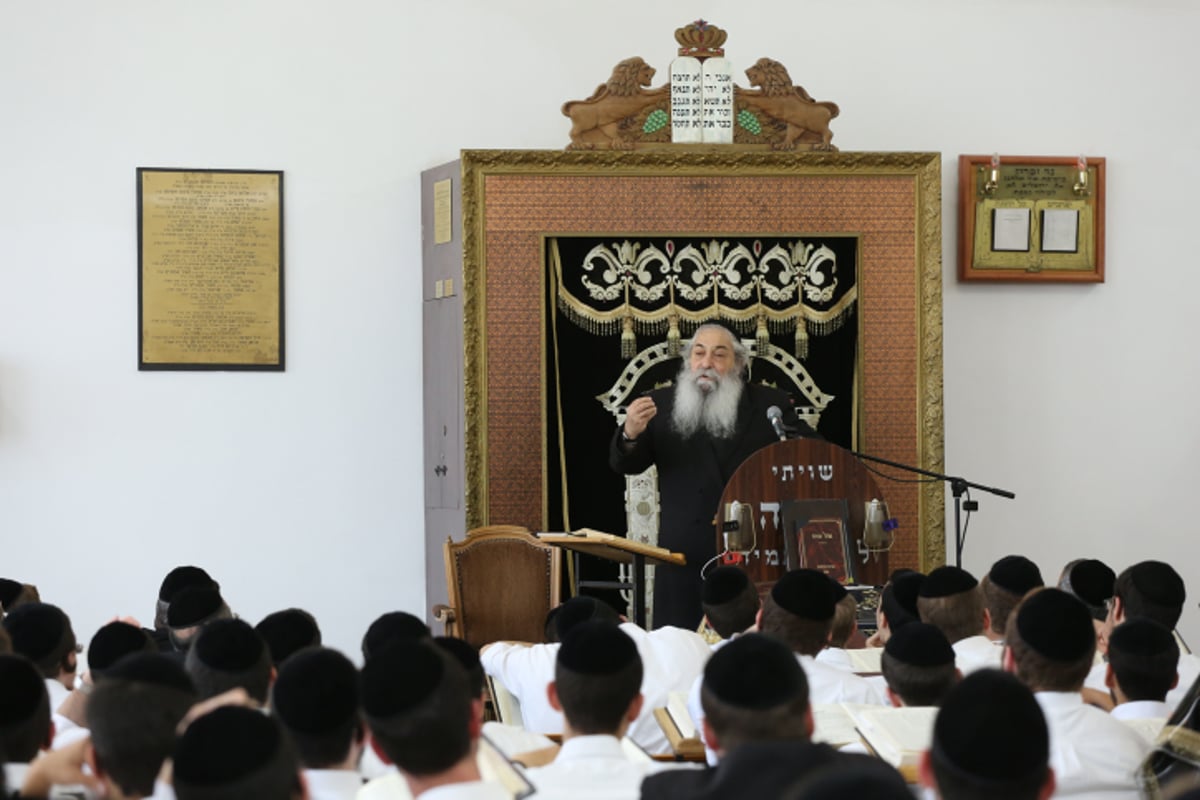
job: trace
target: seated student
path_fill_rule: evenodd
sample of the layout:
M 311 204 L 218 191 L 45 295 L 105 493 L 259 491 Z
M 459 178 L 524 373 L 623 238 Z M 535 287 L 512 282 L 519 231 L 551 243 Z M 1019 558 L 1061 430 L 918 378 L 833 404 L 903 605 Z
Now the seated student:
M 191 586 L 182 589 L 172 596 L 167 612 L 167 622 L 170 642 L 175 652 L 186 652 L 191 645 L 199 630 L 208 623 L 213 621 L 233 618 L 233 613 L 215 586 Z
M 527 778 L 536 787 L 536 796 L 546 798 L 611 800 L 634 799 L 639 797 L 641 783 L 651 762 L 633 762 L 624 752 L 620 740 L 640 712 L 644 700 L 640 690 L 643 674 L 641 658 L 633 641 L 617 627 L 599 622 L 585 622 L 574 627 L 567 633 L 556 655 L 555 680 L 546 687 L 550 703 L 564 714 L 563 744 L 555 759 L 548 765 L 527 770 Z
M 985 669 L 965 677 L 945 698 L 935 722 L 931 749 L 924 754 L 920 766 L 921 783 L 943 800 L 1045 800 L 1055 793 L 1055 771 L 1049 764 L 1050 736 L 1041 709 L 1028 688 L 1012 677 L 996 670 Z
M 307 797 L 293 746 L 278 720 L 243 706 L 222 706 L 192 721 L 179 739 L 173 756 L 173 786 L 177 800 L 298 800 Z
M 593 598 L 580 596 L 567 601 L 554 619 L 560 638 L 574 625 L 589 620 L 596 620 L 619 626 L 637 645 L 644 669 L 643 694 L 647 697 L 642 712 L 629 731 L 629 737 L 650 754 L 666 754 L 670 752 L 669 743 L 653 716 L 653 709 L 666 706 L 670 692 L 685 693 L 699 674 L 711 652 L 703 637 L 694 632 L 668 626 L 648 632 L 633 623 L 621 623 L 614 610 L 606 604 Z M 536 733 L 549 734 L 562 733 L 563 715 L 549 705 L 545 687 L 553 678 L 558 644 L 534 644 L 498 642 L 484 646 L 480 655 L 485 672 L 497 679 L 520 701 L 525 728 Z
M 863 639 L 859 634 L 857 624 L 857 602 L 842 584 L 831 580 L 836 603 L 827 646 L 815 656 L 817 660 L 850 672 L 855 672 L 855 666 L 846 650 L 849 643 L 855 639 L 862 645 Z
M 36 666 L 43 676 L 52 712 L 56 712 L 74 686 L 77 669 L 77 640 L 68 617 L 59 607 L 46 603 L 34 602 L 19 606 L 5 616 L 3 625 L 10 637 L 15 654 L 25 656 Z
M 922 582 L 918 599 L 918 606 L 921 621 L 934 625 L 941 630 L 955 651 L 957 667 L 965 674 L 981 668 L 1000 668 L 1001 647 L 985 634 L 991 627 L 991 616 L 986 606 L 983 593 L 974 577 L 964 570 L 950 565 L 934 569 Z
M 168 572 L 161 583 L 156 603 L 152 636 L 160 651 L 167 652 L 176 650 L 170 639 L 169 632 L 168 613 L 172 597 L 185 588 L 198 587 L 210 588 L 219 592 L 219 584 L 202 568 L 189 565 L 180 565 Z
M 502 785 L 484 780 L 475 756 L 480 734 L 481 702 L 471 694 L 466 673 L 453 657 L 426 639 L 394 642 L 375 653 L 362 669 L 363 704 L 371 737 L 371 746 L 398 768 L 408 790 L 408 795 L 383 792 L 372 782 L 360 794 L 361 798 L 418 797 L 428 790 L 440 797 L 506 798 L 510 796 Z M 392 781 L 387 775 L 377 780 L 385 785 Z
M 54 735 L 46 683 L 41 673 L 26 657 L 18 655 L 0 655 L 0 751 L 4 760 L 3 768 L 6 786 L 15 789 L 22 786 L 29 764 L 41 751 L 49 749 Z
M 104 797 L 125 800 L 140 798 L 171 798 L 170 787 L 157 781 L 163 763 L 171 754 L 175 745 L 177 726 L 198 699 L 190 679 L 177 660 L 157 652 L 144 652 L 127 656 L 97 675 L 87 708 L 90 739 L 84 754 L 93 774 L 105 784 Z
M 369 661 L 373 654 L 390 642 L 432 638 L 432 632 L 424 621 L 412 614 L 401 611 L 383 613 L 371 623 L 364 635 L 361 645 L 364 662 Z
M 761 604 L 758 591 L 745 571 L 735 566 L 718 566 L 709 572 L 702 584 L 702 610 L 708 626 L 720 636 L 722 643 L 746 631 L 754 625 Z M 713 645 L 714 650 L 720 646 L 719 642 Z
M 365 724 L 361 711 L 358 669 L 343 655 L 331 648 L 313 647 L 294 653 L 280 668 L 272 690 L 271 713 L 278 718 L 294 743 L 310 797 L 314 800 L 352 800 L 364 784 L 357 766 L 365 746 Z
M 1106 682 L 1116 704 L 1111 712 L 1112 716 L 1130 724 L 1151 744 L 1173 711 L 1165 700 L 1168 692 L 1178 684 L 1179 648 L 1171 631 L 1150 619 L 1140 618 L 1130 620 L 1115 628 L 1109 641 Z
M 58 749 L 73 741 L 87 736 L 87 711 L 92 690 L 98 680 L 112 667 L 125 656 L 143 652 L 156 652 L 157 648 L 148 631 L 135 625 L 120 621 L 112 621 L 101 627 L 93 636 L 89 643 L 87 652 L 88 670 L 82 675 L 79 687 L 72 690 L 59 707 L 56 718 L 56 732 L 53 749 Z
M 245 621 L 238 619 L 219 619 L 208 623 L 197 633 L 185 659 L 185 667 L 194 684 L 201 699 L 207 699 L 239 687 L 245 690 L 256 703 L 265 705 L 275 673 L 266 644 L 258 633 Z
M 19 582 L 8 578 L 0 578 L 0 614 L 6 613 L 23 604 L 33 602 L 40 602 L 40 595 L 36 586 Z
M 1078 559 L 1069 563 L 1064 569 L 1059 581 L 1058 587 L 1084 602 L 1092 616 L 1098 639 L 1098 650 L 1102 653 L 1105 648 L 1107 632 L 1105 622 L 1107 618 L 1109 602 L 1113 594 L 1116 575 L 1114 571 L 1101 561 L 1094 559 Z
M 880 599 L 876 611 L 876 633 L 869 637 L 866 643 L 867 647 L 882 647 L 894 631 L 911 621 L 919 621 L 919 613 L 917 604 L 920 587 L 925 577 L 922 573 L 907 569 L 901 569 L 894 572 L 880 594 Z
M 719 755 L 718 765 L 702 770 L 668 770 L 648 776 L 642 784 L 642 797 L 651 800 L 659 798 L 777 798 L 785 789 L 821 767 L 836 764 L 852 765 L 880 762 L 865 756 L 842 754 L 828 746 L 810 742 L 813 720 L 805 672 L 786 644 L 762 634 L 744 634 L 713 654 L 703 673 L 702 702 L 705 713 L 703 728 L 705 741 Z
M 993 641 L 1002 641 L 1006 627 L 1008 617 L 1019 601 L 1032 589 L 1045 586 L 1038 565 L 1021 555 L 1010 555 L 997 560 L 980 583 L 981 589 L 990 618 L 990 626 L 984 634 Z
M 1081 601 L 1061 590 L 1049 588 L 1029 593 L 1010 617 L 1005 640 L 1004 667 L 1033 691 L 1050 731 L 1051 760 L 1056 776 L 1058 797 L 1078 796 L 1091 798 L 1132 797 L 1135 789 L 1134 773 L 1148 749 L 1138 734 L 1096 707 L 1085 705 L 1080 690 L 1091 666 L 1095 647 L 1095 634 L 1088 611 Z
M 255 626 L 255 630 L 262 636 L 269 649 L 273 666 L 278 669 L 284 660 L 293 654 L 305 648 L 317 647 L 322 644 L 321 631 L 314 617 L 307 611 L 297 608 L 290 608 L 269 614 Z
M 946 695 L 963 676 L 956 668 L 954 651 L 939 628 L 923 623 L 915 622 L 901 628 L 889 638 L 881 658 L 882 673 L 887 685 L 887 695 L 893 706 L 939 706 Z

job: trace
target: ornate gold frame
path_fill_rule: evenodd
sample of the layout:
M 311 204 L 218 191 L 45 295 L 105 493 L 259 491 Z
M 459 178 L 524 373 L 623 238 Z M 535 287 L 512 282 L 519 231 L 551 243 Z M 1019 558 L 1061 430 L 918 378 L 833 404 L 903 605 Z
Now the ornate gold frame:
M 640 235 L 777 232 L 799 230 L 859 235 L 861 252 L 859 432 L 863 452 L 939 472 L 943 471 L 940 154 L 932 153 L 747 152 L 728 147 L 682 146 L 665 150 L 628 152 L 470 151 L 462 152 L 465 448 L 467 528 L 500 522 L 543 528 L 546 473 L 543 364 L 544 238 L 553 235 L 607 235 L 619 231 Z M 890 565 L 929 568 L 945 562 L 943 484 L 884 484 L 890 509 L 902 524 Z

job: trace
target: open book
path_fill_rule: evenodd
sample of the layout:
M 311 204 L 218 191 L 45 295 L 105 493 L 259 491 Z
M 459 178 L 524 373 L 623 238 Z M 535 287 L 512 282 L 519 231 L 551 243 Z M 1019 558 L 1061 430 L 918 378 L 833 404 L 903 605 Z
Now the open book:
M 703 761 L 705 757 L 704 745 L 687 710 L 685 696 L 679 692 L 669 692 L 667 707 L 654 709 L 653 715 L 666 736 L 673 752 L 680 758 Z
M 894 708 L 879 706 L 852 706 L 847 703 L 845 707 L 863 741 L 882 759 L 904 772 L 906 768 L 915 769 L 923 752 L 929 748 L 932 738 L 934 724 L 938 711 L 937 707 L 908 707 Z

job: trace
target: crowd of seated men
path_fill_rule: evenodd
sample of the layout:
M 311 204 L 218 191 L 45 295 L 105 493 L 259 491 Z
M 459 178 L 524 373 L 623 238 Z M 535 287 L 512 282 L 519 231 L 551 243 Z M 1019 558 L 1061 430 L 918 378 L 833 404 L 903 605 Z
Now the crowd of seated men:
M 1001 559 L 980 579 L 957 567 L 897 571 L 880 592 L 872 636 L 859 636 L 854 596 L 820 571 L 788 571 L 763 596 L 737 567 L 718 567 L 705 576 L 702 632 L 669 627 L 644 630 L 595 597 L 574 597 L 550 613 L 543 642 L 493 642 L 478 650 L 460 639 L 434 636 L 421 617 L 391 610 L 372 621 L 354 658 L 323 645 L 318 620 L 300 608 L 281 609 L 253 625 L 232 613 L 217 581 L 199 566 L 176 567 L 163 578 L 150 630 L 131 618 L 114 619 L 79 644 L 68 614 L 30 584 L 0 578 L 0 774 L 4 796 L 46 798 L 295 798 L 376 800 L 538 797 L 574 800 L 643 798 L 1078 798 L 1200 797 L 1200 752 L 1186 751 L 1197 731 L 1200 664 L 1174 633 L 1187 595 L 1178 573 L 1166 563 L 1145 560 L 1118 573 L 1094 558 L 1071 561 L 1049 587 L 1033 560 L 1015 555 Z M 916 737 L 898 760 L 863 728 L 849 737 L 835 730 L 838 713 Z M 704 747 L 705 758 L 680 758 L 667 710 L 686 713 Z M 519 718 L 498 721 L 485 711 L 500 690 L 519 701 Z

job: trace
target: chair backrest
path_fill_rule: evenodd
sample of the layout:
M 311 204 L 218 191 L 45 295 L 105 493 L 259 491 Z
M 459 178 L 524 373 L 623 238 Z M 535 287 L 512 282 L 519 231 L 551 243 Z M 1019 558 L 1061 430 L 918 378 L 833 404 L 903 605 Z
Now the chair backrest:
M 543 543 L 524 528 L 516 526 L 493 526 L 471 530 L 463 541 L 455 542 L 448 539 L 443 549 L 450 606 L 454 609 L 454 624 L 451 633 L 478 647 L 491 642 L 503 640 L 542 642 L 546 614 L 559 604 L 562 554 L 559 548 Z

